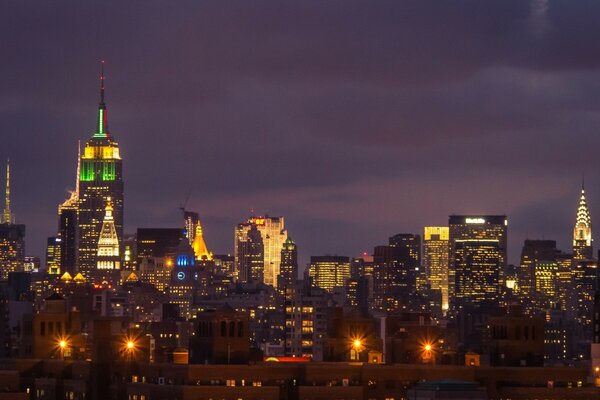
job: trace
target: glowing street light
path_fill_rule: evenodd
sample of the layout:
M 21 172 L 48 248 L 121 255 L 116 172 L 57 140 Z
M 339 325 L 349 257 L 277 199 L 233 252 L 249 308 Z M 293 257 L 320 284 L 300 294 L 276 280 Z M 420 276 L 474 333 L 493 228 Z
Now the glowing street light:
M 135 345 L 135 344 L 132 340 L 128 340 L 126 344 L 126 346 L 127 350 L 132 351 L 134 349 Z

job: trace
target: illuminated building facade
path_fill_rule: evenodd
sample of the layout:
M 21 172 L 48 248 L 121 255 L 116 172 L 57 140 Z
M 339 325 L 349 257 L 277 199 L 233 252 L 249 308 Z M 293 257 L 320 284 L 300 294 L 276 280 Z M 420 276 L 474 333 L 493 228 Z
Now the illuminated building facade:
M 552 240 L 525 240 L 521 255 L 521 259 L 519 273 L 519 283 L 518 290 L 523 300 L 527 302 L 527 306 L 531 308 L 529 311 L 538 311 L 554 307 L 559 301 L 558 269 L 556 242 Z
M 284 293 L 286 288 L 289 288 L 295 285 L 298 275 L 298 259 L 297 246 L 289 236 L 284 243 L 281 253 L 280 273 L 278 277 L 278 284 L 277 286 L 280 292 Z
M 236 244 L 236 264 L 238 276 L 238 280 L 242 282 L 264 283 L 264 265 L 265 261 L 264 254 L 264 245 L 263 238 L 256 225 L 251 225 L 249 230 L 244 235 L 244 240 L 239 240 Z
M 498 240 L 466 239 L 457 239 L 454 243 L 453 257 L 455 272 L 455 303 L 458 308 L 468 305 L 476 307 L 497 305 L 499 300 L 500 279 L 500 266 L 503 259 Z
M 331 293 L 335 287 L 344 287 L 346 280 L 350 278 L 350 262 L 349 257 L 339 256 L 311 256 L 309 270 L 309 275 L 312 280 L 312 284 L 325 290 Z
M 240 251 L 243 247 L 245 242 L 249 239 L 249 233 L 253 226 L 258 230 L 262 239 L 263 247 L 263 265 L 262 282 L 277 287 L 277 278 L 280 272 L 281 256 L 282 247 L 288 236 L 285 226 L 283 216 L 275 217 L 270 217 L 267 215 L 264 217 L 255 217 L 249 218 L 246 222 L 238 224 L 235 229 L 234 240 L 234 253 L 236 266 L 237 278 L 242 281 L 247 281 L 248 278 L 244 269 L 247 269 L 246 261 L 241 256 Z M 253 241 L 257 242 L 254 237 Z
M 593 245 L 592 232 L 591 219 L 586 200 L 584 187 L 582 187 L 576 221 L 573 232 L 573 259 L 577 261 L 582 260 L 593 260 Z
M 47 241 L 46 254 L 46 269 L 49 274 L 54 275 L 58 275 L 61 273 L 60 270 L 61 254 L 62 242 L 60 237 L 49 237 Z
M 108 197 L 105 209 L 105 214 L 97 246 L 97 270 L 117 270 L 121 269 L 121 261 L 119 241 L 116 230 L 114 221 L 113 212 L 112 199 Z
M 185 234 L 194 251 L 197 260 L 213 260 L 213 254 L 208 249 L 204 240 L 202 228 L 200 222 L 198 213 L 188 211 L 184 211 L 184 216 Z
M 329 297 L 327 291 L 318 287 L 311 286 L 307 281 L 299 281 L 295 288 L 287 290 L 285 300 L 285 345 L 284 350 L 286 356 L 301 357 L 307 357 L 315 361 L 322 361 L 324 353 L 324 340 L 327 334 Z
M 431 289 L 436 290 L 440 290 L 442 295 L 442 309 L 447 310 L 449 303 L 449 290 L 448 273 L 450 245 L 449 238 L 449 227 L 430 226 L 424 228 L 423 255 L 423 266 Z
M 10 272 L 21 271 L 24 269 L 25 255 L 25 244 L 24 240 L 25 234 L 25 225 L 19 224 L 15 224 L 14 216 L 11 210 L 10 187 L 10 167 L 7 161 L 6 175 L 5 198 L 5 207 L 2 216 L 2 222 L 0 225 L 0 278 L 6 280 Z
M 107 108 L 104 99 L 104 73 L 101 77 L 101 87 L 96 130 L 91 139 L 87 140 L 80 162 L 78 212 L 78 270 L 84 272 L 94 270 L 97 265 L 98 243 L 102 227 L 108 198 L 112 200 L 114 226 L 118 242 L 121 243 L 123 236 L 123 204 L 124 200 L 123 191 L 122 162 L 118 144 L 109 132 L 107 120 Z
M 450 215 L 449 220 L 450 258 L 449 271 L 449 294 L 450 304 L 453 301 L 458 283 L 456 261 L 462 259 L 463 264 L 460 268 L 468 268 L 466 263 L 470 263 L 469 259 L 464 258 L 471 253 L 471 257 L 485 264 L 490 263 L 497 257 L 497 271 L 492 275 L 498 274 L 498 279 L 492 277 L 492 280 L 500 281 L 501 271 L 506 270 L 507 254 L 507 227 L 508 223 L 506 215 Z M 482 255 L 472 254 L 479 246 Z M 457 244 L 459 240 L 464 242 L 457 249 Z M 476 241 L 482 241 L 480 246 L 477 245 Z M 493 288 L 487 288 L 490 292 Z M 497 248 L 492 252 L 493 247 Z

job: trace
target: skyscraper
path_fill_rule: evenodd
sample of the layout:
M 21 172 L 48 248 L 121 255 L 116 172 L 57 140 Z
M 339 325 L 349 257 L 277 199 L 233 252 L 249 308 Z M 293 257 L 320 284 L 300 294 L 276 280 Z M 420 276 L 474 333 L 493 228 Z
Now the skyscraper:
M 251 225 L 249 230 L 245 234 L 245 240 L 241 240 L 237 243 L 236 252 L 236 263 L 238 276 L 238 280 L 242 282 L 249 282 L 260 283 L 264 282 L 264 265 L 265 261 L 264 252 L 264 243 L 263 238 L 256 225 Z
M 80 165 L 81 156 L 79 142 L 78 147 L 77 166 L 75 180 L 75 189 L 70 193 L 70 197 L 58 206 L 58 236 L 61 240 L 60 244 L 61 248 L 60 255 L 60 268 L 61 274 L 67 272 L 72 276 L 76 275 L 77 258 L 78 222 L 79 185 Z
M 185 233 L 188 240 L 194 251 L 197 260 L 212 260 L 213 254 L 208 249 L 203 237 L 203 233 L 198 213 L 188 211 L 184 211 L 184 217 Z
M 559 299 L 558 292 L 559 288 L 558 279 L 558 270 L 556 242 L 552 240 L 525 240 L 521 255 L 521 261 L 519 271 L 518 290 L 522 298 L 527 302 L 526 307 L 538 311 L 546 309 L 558 303 Z
M 343 287 L 346 281 L 350 276 L 350 261 L 349 257 L 339 256 L 311 256 L 308 273 L 312 281 L 313 285 L 331 292 L 337 287 Z
M 423 257 L 423 264 L 426 275 L 431 288 L 435 290 L 440 290 L 442 294 L 442 309 L 447 310 L 449 302 L 449 288 L 448 275 L 450 242 L 449 241 L 449 227 L 430 226 L 424 228 Z
M 97 248 L 97 270 L 121 270 L 120 244 L 117 235 L 113 214 L 112 198 L 108 198 L 105 209 L 105 213 L 99 238 Z
M 62 245 L 60 237 L 50 237 L 47 239 L 46 258 L 46 269 L 49 274 L 53 275 L 57 275 L 61 273 L 60 267 L 61 255 L 61 251 Z
M 243 271 L 244 265 L 242 265 L 243 260 L 240 256 L 240 250 L 244 244 L 248 239 L 248 233 L 254 226 L 258 231 L 262 239 L 263 247 L 263 263 L 262 282 L 277 287 L 277 277 L 280 272 L 281 256 L 281 252 L 283 245 L 287 238 L 287 230 L 285 230 L 284 217 L 270 217 L 267 215 L 264 217 L 251 217 L 245 222 L 238 224 L 235 229 L 234 242 L 234 252 L 236 271 L 239 280 L 244 280 L 242 276 L 245 272 Z
M 112 198 L 114 225 L 118 241 L 122 244 L 123 230 L 123 204 L 124 200 L 123 191 L 122 163 L 118 144 L 109 132 L 107 120 L 107 109 L 105 101 L 104 88 L 105 75 L 102 71 L 100 82 L 100 102 L 98 108 L 96 131 L 86 144 L 80 162 L 78 212 L 78 270 L 84 272 L 92 272 L 96 267 L 96 262 L 98 251 L 98 243 L 105 213 L 105 208 L 108 198 Z
M 593 247 L 592 230 L 590 214 L 587 205 L 584 187 L 582 186 L 579 204 L 577 212 L 576 220 L 573 232 L 573 259 L 577 261 L 584 260 L 593 260 Z
M 2 216 L 2 222 L 0 225 L 0 279 L 7 279 L 10 272 L 23 270 L 25 258 L 25 244 L 24 240 L 25 234 L 25 225 L 15 224 L 14 216 L 11 209 L 10 194 L 10 166 L 7 160 L 5 195 L 5 207 Z
M 449 291 L 450 303 L 454 298 L 464 303 L 473 301 L 479 304 L 494 302 L 499 299 L 498 292 L 502 274 L 506 267 L 507 253 L 507 219 L 505 215 L 450 215 L 449 221 L 450 255 L 449 282 Z M 476 287 L 484 284 L 488 286 L 493 285 L 496 287 Z
M 297 246 L 289 236 L 284 243 L 281 252 L 280 274 L 278 276 L 278 289 L 283 293 L 286 288 L 290 288 L 294 286 L 298 277 L 298 259 Z
M 402 260 L 410 276 L 411 286 L 407 289 L 414 293 L 423 287 L 425 284 L 425 275 L 421 267 L 421 236 L 417 234 L 405 233 L 397 234 L 389 238 L 389 245 L 396 248 L 405 249 L 404 253 L 404 259 Z M 412 282 L 414 279 L 414 285 Z
M 484 307 L 497 305 L 499 301 L 501 253 L 498 240 L 466 239 L 457 239 L 454 244 L 453 258 L 455 271 L 455 303 L 458 308 L 467 305 L 477 307 L 484 306 Z

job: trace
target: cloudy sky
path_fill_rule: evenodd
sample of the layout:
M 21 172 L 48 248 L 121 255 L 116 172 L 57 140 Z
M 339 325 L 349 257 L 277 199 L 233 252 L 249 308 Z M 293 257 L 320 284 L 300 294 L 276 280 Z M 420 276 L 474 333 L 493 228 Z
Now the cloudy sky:
M 46 237 L 56 233 L 56 208 L 74 185 L 77 141 L 89 139 L 95 127 L 100 59 L 106 59 L 109 127 L 121 146 L 125 172 L 126 231 L 134 232 L 136 227 L 179 226 L 179 206 L 191 190 L 188 208 L 200 212 L 208 245 L 214 252 L 232 252 L 233 226 L 254 212 L 285 216 L 290 234 L 299 245 L 302 263 L 312 254 L 359 254 L 399 232 L 421 232 L 424 225 L 445 224 L 451 213 L 506 213 L 509 218 L 509 259 L 516 263 L 524 238 L 555 238 L 561 247 L 568 250 L 583 171 L 593 220 L 600 226 L 600 157 L 600 3 L 596 1 L 320 1 L 185 1 L 103 2 L 13 1 L 0 3 L 0 159 L 10 157 L 13 167 L 13 202 L 17 221 L 27 225 L 28 254 L 43 255 Z

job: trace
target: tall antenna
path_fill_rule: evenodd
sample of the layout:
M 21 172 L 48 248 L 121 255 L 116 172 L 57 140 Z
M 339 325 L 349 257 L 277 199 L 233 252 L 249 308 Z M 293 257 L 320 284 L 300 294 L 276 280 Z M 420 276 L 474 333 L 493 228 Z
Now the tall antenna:
M 104 60 L 101 60 L 101 67 L 100 86 L 100 92 L 101 104 L 104 104 L 104 97 L 105 87 L 104 83 L 105 79 L 104 70 Z

